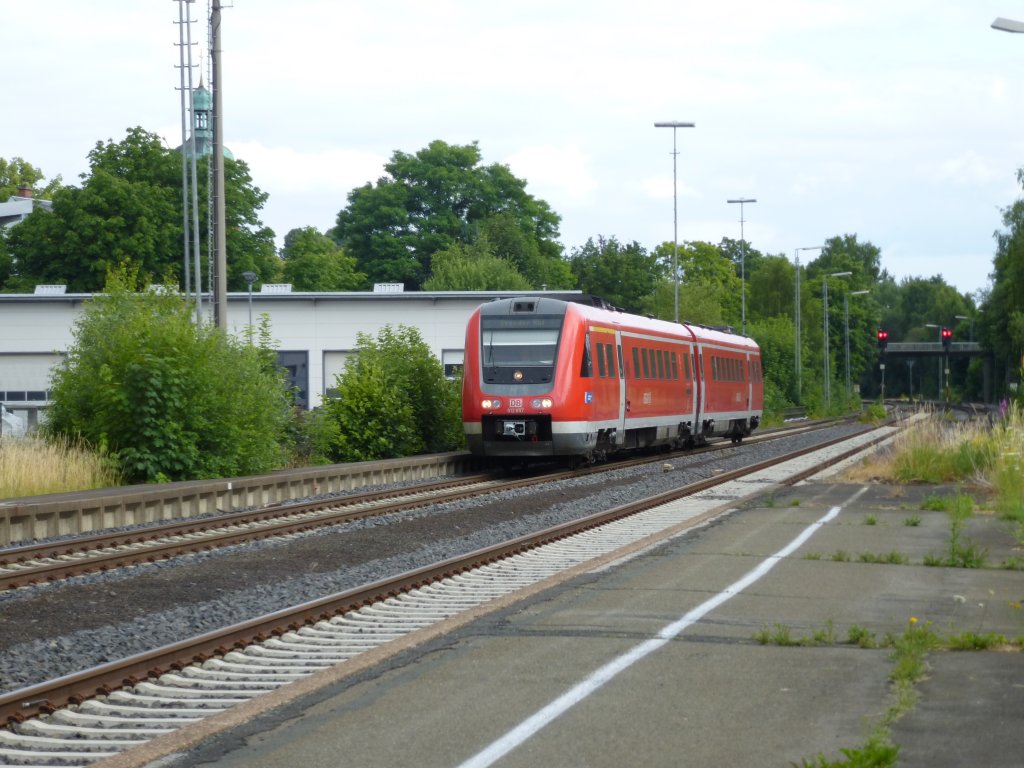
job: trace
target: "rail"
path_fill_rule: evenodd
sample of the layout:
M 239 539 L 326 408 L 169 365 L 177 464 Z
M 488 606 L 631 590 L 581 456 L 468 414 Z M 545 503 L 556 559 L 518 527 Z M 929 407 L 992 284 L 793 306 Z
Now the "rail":
M 543 545 L 667 503 L 777 465 L 797 457 L 809 455 L 851 440 L 847 435 L 763 461 L 637 501 L 453 558 L 354 589 L 328 596 L 124 659 L 114 661 L 57 679 L 0 695 L 0 723 L 19 721 L 128 686 L 189 664 L 224 655 L 230 651 L 365 606 Z M 781 484 L 795 483 L 887 439 L 889 433 L 882 433 L 862 444 L 818 461 L 788 476 Z M 750 498 L 768 491 L 763 488 L 750 494 Z

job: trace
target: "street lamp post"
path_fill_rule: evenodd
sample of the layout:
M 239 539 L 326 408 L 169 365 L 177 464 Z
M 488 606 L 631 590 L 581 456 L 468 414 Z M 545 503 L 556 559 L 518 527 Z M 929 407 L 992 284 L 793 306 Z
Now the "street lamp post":
M 249 271 L 244 271 L 242 276 L 248 286 L 248 313 L 249 317 L 248 321 L 250 337 L 251 338 L 253 322 L 252 311 L 252 285 L 258 280 L 258 276 L 255 272 Z
M 736 199 L 728 199 L 727 203 L 740 205 L 741 243 L 741 326 L 743 335 L 746 336 L 745 301 L 745 260 L 746 250 L 744 234 L 744 205 L 748 203 L 756 203 L 758 200 L 751 198 L 738 198 Z
M 695 123 L 676 121 L 655 122 L 655 128 L 672 128 L 673 140 L 673 216 L 674 230 L 673 271 L 674 293 L 674 319 L 677 323 L 679 319 L 679 283 L 678 264 L 677 191 L 677 168 L 676 129 L 695 127 Z
M 943 365 L 942 356 L 940 353 L 939 361 L 938 384 L 937 400 L 942 400 L 943 382 Z M 942 338 L 942 326 L 934 323 L 925 323 L 924 327 L 936 328 L 939 333 L 939 341 L 941 346 Z M 922 382 L 922 389 L 923 387 L 923 380 Z
M 845 360 L 846 388 L 847 400 L 849 400 L 851 393 L 850 352 L 849 317 L 849 308 L 848 297 L 852 296 L 869 294 L 869 290 L 861 290 L 844 294 L 844 320 L 845 342 Z
M 802 363 L 801 359 L 802 351 L 801 304 L 801 277 L 799 253 L 803 251 L 820 250 L 825 246 L 813 246 L 795 248 L 795 298 L 794 309 L 795 343 L 794 357 L 797 386 L 797 403 L 802 402 Z
M 823 385 L 824 391 L 826 410 L 830 410 L 830 366 L 828 296 L 828 277 L 844 277 L 851 276 L 853 272 L 847 271 L 826 274 L 823 278 L 823 304 L 824 308 L 823 317 L 824 347 L 824 381 Z

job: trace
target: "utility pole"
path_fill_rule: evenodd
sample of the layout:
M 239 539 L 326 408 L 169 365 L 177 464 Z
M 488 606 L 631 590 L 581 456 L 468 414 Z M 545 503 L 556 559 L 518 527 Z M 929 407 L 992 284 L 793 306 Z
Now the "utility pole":
M 213 95 L 212 121 L 213 125 L 213 143 L 211 161 L 213 165 L 212 193 L 214 208 L 213 212 L 214 282 L 213 286 L 214 318 L 215 324 L 223 331 L 227 330 L 226 284 L 227 280 L 225 190 L 223 143 L 223 78 L 221 56 L 221 0 L 213 0 L 210 21 L 212 74 L 211 79 L 211 88 Z

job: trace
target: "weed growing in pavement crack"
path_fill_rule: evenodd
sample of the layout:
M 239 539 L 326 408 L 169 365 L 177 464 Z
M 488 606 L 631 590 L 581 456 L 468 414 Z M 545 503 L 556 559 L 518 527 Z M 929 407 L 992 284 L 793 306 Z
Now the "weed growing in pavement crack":
M 900 747 L 891 742 L 891 725 L 916 704 L 917 696 L 914 685 L 924 674 L 927 669 L 925 659 L 928 652 L 939 645 L 938 636 L 932 631 L 930 622 L 922 623 L 912 617 L 903 633 L 897 636 L 887 635 L 887 640 L 893 649 L 890 657 L 895 664 L 889 678 L 893 684 L 894 700 L 862 747 L 840 749 L 843 759 L 833 761 L 820 754 L 811 760 L 804 759 L 801 764 L 802 768 L 889 768 L 896 765 Z M 857 627 L 858 639 L 867 636 L 866 630 Z M 851 627 L 850 636 L 852 641 L 854 633 Z
M 958 494 L 944 499 L 929 496 L 930 509 L 939 506 L 949 514 L 950 524 L 950 538 L 946 556 L 927 555 L 924 559 L 924 564 L 928 566 L 968 568 L 981 568 L 985 566 L 988 551 L 967 538 L 962 538 L 963 527 L 966 521 L 973 516 L 973 498 L 962 494 Z

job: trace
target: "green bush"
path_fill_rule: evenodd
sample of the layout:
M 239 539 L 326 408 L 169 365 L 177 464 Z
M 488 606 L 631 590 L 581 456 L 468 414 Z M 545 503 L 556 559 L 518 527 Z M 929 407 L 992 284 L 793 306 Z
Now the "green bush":
M 51 388 L 53 401 L 46 428 L 49 433 L 87 441 L 109 457 L 128 482 L 156 482 L 262 473 L 279 467 L 283 458 L 282 439 L 291 401 L 271 350 L 230 338 L 210 324 L 195 327 L 192 309 L 174 289 L 134 292 L 134 277 L 125 273 L 109 277 L 106 292 L 91 299 L 74 327 L 74 341 L 63 362 L 55 369 Z
M 386 325 L 375 339 L 366 334 L 358 334 L 357 353 L 347 360 L 344 373 L 337 377 L 338 396 L 326 401 L 325 408 L 336 423 L 338 430 L 333 457 L 339 461 L 355 461 L 397 457 L 427 452 L 431 453 L 459 449 L 463 444 L 458 384 L 445 379 L 442 365 L 432 354 L 416 328 L 401 326 L 396 330 Z
M 325 409 L 319 408 L 308 411 L 296 407 L 286 429 L 286 438 L 290 459 L 290 465 L 297 467 L 327 464 L 332 461 L 333 451 L 339 435 L 338 423 Z

